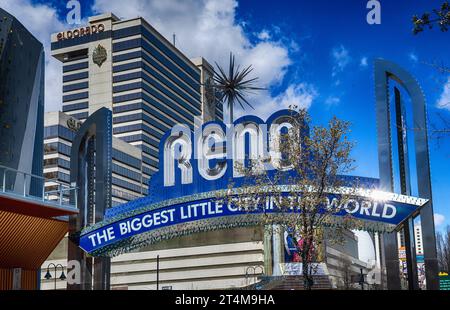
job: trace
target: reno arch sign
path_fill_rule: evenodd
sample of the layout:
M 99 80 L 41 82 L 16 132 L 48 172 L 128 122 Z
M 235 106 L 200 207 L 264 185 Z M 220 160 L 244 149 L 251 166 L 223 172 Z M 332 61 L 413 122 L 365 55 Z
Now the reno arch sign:
M 81 231 L 78 245 L 92 256 L 114 256 L 162 240 L 202 231 L 261 224 L 264 213 L 272 213 L 279 217 L 281 222 L 293 212 L 300 212 L 294 207 L 288 212 L 280 212 L 280 197 L 269 195 L 263 200 L 251 201 L 253 209 L 242 210 L 232 200 L 225 202 L 217 200 L 217 193 L 227 189 L 230 181 L 234 183 L 234 189 L 243 186 L 244 178 L 235 168 L 235 162 L 245 163 L 244 158 L 264 158 L 264 167 L 269 173 L 281 170 L 289 174 L 295 171 L 288 166 L 283 166 L 277 137 L 286 130 L 292 127 L 292 111 L 284 110 L 275 113 L 265 121 L 255 116 L 245 116 L 235 121 L 233 126 L 227 126 L 220 122 L 210 122 L 196 126 L 194 131 L 186 125 L 180 124 L 175 126 L 161 138 L 159 146 L 159 171 L 152 176 L 149 185 L 150 195 L 106 210 L 104 220 Z M 349 176 L 342 177 L 350 183 L 357 181 L 360 186 L 356 191 L 344 186 L 327 193 L 327 203 L 318 207 L 324 209 L 333 205 L 339 206 L 339 212 L 333 215 L 337 223 L 346 216 L 351 216 L 362 223 L 368 230 L 381 231 L 392 231 L 412 214 L 418 211 L 429 200 L 379 191 L 378 179 Z M 295 184 L 279 184 L 281 192 L 285 193 L 284 199 L 301 199 L 301 196 L 292 197 L 288 194 L 295 190 Z M 350 193 L 352 198 L 341 203 L 341 195 Z M 302 134 L 309 134 L 306 129 Z
M 226 176 L 234 178 L 243 177 L 234 163 L 244 164 L 245 159 L 263 159 L 265 170 L 289 170 L 290 166 L 283 166 L 281 159 L 281 153 L 277 142 L 282 131 L 291 129 L 292 111 L 283 110 L 273 114 L 265 124 L 259 118 L 252 116 L 242 117 L 233 124 L 226 126 L 222 123 L 216 122 L 210 122 L 196 127 L 193 134 L 187 125 L 178 125 L 174 126 L 167 137 L 163 138 L 165 142 L 163 146 L 164 174 L 164 187 L 175 185 L 175 170 L 180 168 L 181 176 L 181 184 L 193 184 L 194 166 L 192 161 L 196 161 L 197 172 L 196 177 L 208 181 L 216 181 Z

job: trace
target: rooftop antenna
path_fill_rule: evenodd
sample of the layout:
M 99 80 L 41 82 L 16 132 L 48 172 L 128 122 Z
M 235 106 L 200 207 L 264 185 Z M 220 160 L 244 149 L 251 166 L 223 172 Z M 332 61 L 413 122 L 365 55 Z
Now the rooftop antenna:
M 176 35 L 177 34 L 173 33 L 173 44 L 175 47 L 176 43 Z

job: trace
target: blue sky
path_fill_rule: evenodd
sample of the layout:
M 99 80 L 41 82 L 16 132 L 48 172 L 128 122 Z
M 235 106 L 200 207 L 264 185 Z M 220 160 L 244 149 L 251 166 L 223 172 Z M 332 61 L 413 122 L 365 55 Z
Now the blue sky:
M 233 51 L 243 64 L 253 64 L 263 86 L 269 90 L 251 98 L 257 107 L 257 111 L 238 111 L 238 113 L 255 113 L 264 116 L 293 102 L 308 107 L 315 123 L 323 123 L 335 115 L 352 123 L 351 138 L 358 143 L 353 153 L 357 166 L 354 174 L 378 177 L 373 72 L 373 59 L 379 57 L 396 62 L 416 76 L 425 93 L 430 122 L 438 124 L 437 112 L 450 119 L 450 110 L 438 107 L 438 103 L 450 101 L 450 74 L 442 74 L 426 63 L 438 61 L 450 66 L 450 33 L 442 33 L 437 28 L 414 36 L 412 32 L 411 19 L 413 15 L 438 7 L 441 1 L 405 0 L 388 1 L 381 0 L 381 25 L 369 25 L 366 21 L 366 0 L 269 1 L 199 0 L 172 1 L 162 0 L 86 0 L 81 2 L 83 20 L 96 13 L 110 11 L 121 17 L 143 16 L 170 40 L 175 32 L 177 36 L 177 46 L 190 57 L 204 56 L 211 62 L 226 63 L 229 52 Z M 0 0 L 0 5 L 15 15 L 41 39 L 47 49 L 49 45 L 49 33 L 72 27 L 65 24 L 65 17 L 68 11 L 65 7 L 67 0 Z M 446 198 L 450 182 L 450 134 L 438 144 L 436 139 L 430 140 L 431 170 L 435 213 L 439 214 L 437 223 L 439 229 L 450 223 L 450 209 Z M 60 72 L 59 64 L 47 56 L 47 110 L 57 110 L 60 106 Z

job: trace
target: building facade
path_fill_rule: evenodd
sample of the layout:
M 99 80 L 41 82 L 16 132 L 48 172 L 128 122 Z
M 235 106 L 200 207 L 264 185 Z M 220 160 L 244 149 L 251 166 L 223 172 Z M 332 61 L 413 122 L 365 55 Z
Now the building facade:
M 63 63 L 63 112 L 51 112 L 46 115 L 45 144 L 46 152 L 44 159 L 46 176 L 69 181 L 70 146 L 74 133 L 70 128 L 78 120 L 82 121 L 102 106 L 113 110 L 113 205 L 131 200 L 148 193 L 148 178 L 158 168 L 159 139 L 177 123 L 185 123 L 194 129 L 194 116 L 202 122 L 223 118 L 222 107 L 215 105 L 214 92 L 212 88 L 213 67 L 202 57 L 190 60 L 165 39 L 142 18 L 121 21 L 111 13 L 89 18 L 89 26 L 52 35 L 52 55 Z M 155 264 L 157 254 L 165 262 L 161 267 L 161 281 L 174 289 L 243 287 L 249 284 L 246 269 L 250 266 L 262 266 L 264 262 L 262 236 L 259 230 L 243 228 L 229 231 L 198 235 L 162 243 L 112 259 L 111 288 L 156 289 Z M 42 289 L 53 288 L 52 281 L 45 280 L 46 266 L 51 262 L 67 263 L 67 242 L 62 241 L 42 267 Z M 140 152 L 142 168 L 130 167 L 135 158 L 127 157 L 121 163 L 115 154 L 119 144 L 130 153 Z M 132 170 L 133 178 L 120 173 L 122 169 L 128 169 L 127 174 Z M 65 288 L 65 281 L 58 282 L 58 287 Z M 117 192 L 125 192 L 130 195 L 121 197 Z M 142 193 L 138 193 L 136 186 L 142 187 Z M 141 171 L 142 181 L 136 174 Z M 55 186 L 50 182 L 46 182 L 48 187 Z
M 30 159 L 35 158 L 42 158 L 43 152 L 42 142 L 43 138 L 44 104 L 44 51 L 42 43 L 37 40 L 20 22 L 7 12 L 0 8 L 0 134 L 0 165 L 36 175 L 42 175 L 42 161 Z M 6 177 L 6 186 L 10 189 L 23 188 L 23 178 L 9 172 Z M 29 190 L 37 194 L 42 191 L 39 180 L 33 180 Z
M 0 199 L 0 290 L 39 289 L 39 268 L 67 232 L 67 216 L 77 212 L 75 206 L 47 200 L 44 189 L 43 170 L 44 89 L 44 47 L 16 18 L 0 8 L 0 178 L 1 182 Z
M 70 157 L 71 145 L 77 129 L 80 125 L 80 121 L 62 112 L 46 112 L 45 117 L 44 140 L 44 175 L 46 178 L 45 191 L 49 196 L 53 192 L 58 191 L 57 185 L 52 180 L 69 185 L 70 179 Z M 142 154 L 140 149 L 117 138 L 113 137 L 112 166 L 112 196 L 113 206 L 119 204 L 142 197 L 148 193 L 148 176 L 143 171 L 143 167 Z
M 169 42 L 142 18 L 120 20 L 113 14 L 109 13 L 89 18 L 89 26 L 52 35 L 52 56 L 61 61 L 63 65 L 63 112 L 82 121 L 102 106 L 113 111 L 113 132 L 115 136 L 141 149 L 144 173 L 148 175 L 157 170 L 159 141 L 163 134 L 169 130 L 177 123 L 184 123 L 194 127 L 194 116 L 202 117 L 202 99 L 207 97 L 203 88 L 208 78 L 212 76 L 212 67 L 203 59 L 197 59 L 195 63 L 191 61 Z M 214 106 L 209 109 L 211 113 L 205 116 L 206 119 L 222 118 L 222 110 Z

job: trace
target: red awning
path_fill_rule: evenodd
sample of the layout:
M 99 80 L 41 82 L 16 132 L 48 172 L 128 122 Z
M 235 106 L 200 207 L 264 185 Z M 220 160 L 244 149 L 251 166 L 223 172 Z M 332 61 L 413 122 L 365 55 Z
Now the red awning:
M 78 213 L 75 208 L 71 208 L 23 197 L 18 197 L 4 193 L 0 193 L 0 268 L 15 268 L 38 269 L 51 253 L 68 231 L 68 221 L 61 219 L 54 218 Z

